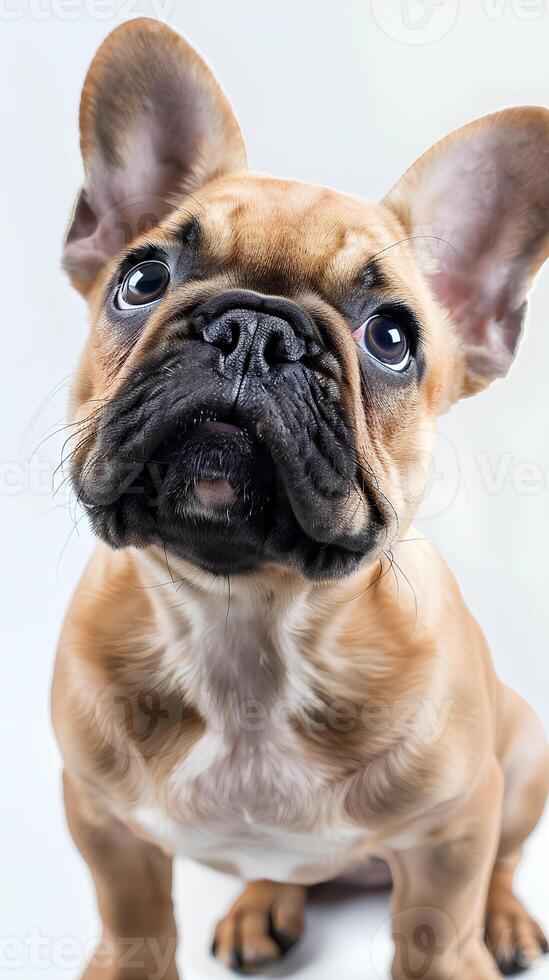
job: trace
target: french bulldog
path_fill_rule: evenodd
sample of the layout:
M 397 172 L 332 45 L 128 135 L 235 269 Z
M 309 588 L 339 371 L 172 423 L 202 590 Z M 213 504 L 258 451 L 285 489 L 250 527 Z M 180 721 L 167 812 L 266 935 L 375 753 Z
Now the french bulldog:
M 468 124 L 429 149 L 377 205 L 319 186 L 249 172 L 242 136 L 228 101 L 203 60 L 180 36 L 159 22 L 138 18 L 110 33 L 92 62 L 81 97 L 80 130 L 85 179 L 69 224 L 64 266 L 89 305 L 91 328 L 72 386 L 68 444 L 72 485 L 100 541 L 70 606 L 61 637 L 53 690 L 54 723 L 65 766 L 65 798 L 70 831 L 94 878 L 104 933 L 85 980 L 176 979 L 176 922 L 171 897 L 172 857 L 181 854 L 245 880 L 245 891 L 215 930 L 213 953 L 224 965 L 250 974 L 279 959 L 301 936 L 308 887 L 346 875 L 391 879 L 394 946 L 393 980 L 484 980 L 532 964 L 547 948 L 546 938 L 512 890 L 521 847 L 540 818 L 549 782 L 548 746 L 541 725 L 527 703 L 498 681 L 485 640 L 443 559 L 411 525 L 426 486 L 438 415 L 507 373 L 520 340 L 529 285 L 549 252 L 549 110 L 533 107 L 511 108 Z

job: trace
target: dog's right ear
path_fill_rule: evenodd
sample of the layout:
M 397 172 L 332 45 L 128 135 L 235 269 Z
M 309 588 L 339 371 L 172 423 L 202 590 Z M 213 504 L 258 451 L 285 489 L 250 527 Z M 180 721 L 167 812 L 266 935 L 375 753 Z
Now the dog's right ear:
M 124 24 L 108 36 L 96 54 L 85 81 L 80 106 L 80 139 L 86 180 L 76 202 L 65 242 L 64 265 L 76 287 L 85 294 L 102 268 L 120 249 L 159 221 L 173 208 L 177 200 L 219 175 L 246 168 L 246 154 L 240 130 L 228 101 L 207 66 L 190 45 L 162 23 L 142 17 Z
M 526 311 L 526 296 L 534 276 L 549 255 L 549 109 L 527 106 L 507 109 L 476 120 L 439 141 L 412 166 L 384 200 L 401 220 L 426 279 L 449 317 L 461 348 L 462 371 L 457 370 L 452 398 L 475 393 L 506 373 L 516 353 Z

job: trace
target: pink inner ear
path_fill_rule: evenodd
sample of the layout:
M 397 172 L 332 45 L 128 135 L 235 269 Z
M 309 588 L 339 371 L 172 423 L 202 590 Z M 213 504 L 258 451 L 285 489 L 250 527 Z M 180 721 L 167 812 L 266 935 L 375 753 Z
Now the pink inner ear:
M 79 201 L 67 242 L 65 265 L 69 272 L 73 269 L 85 270 L 85 278 L 92 278 L 117 252 L 126 247 L 137 237 L 157 225 L 173 207 L 173 195 L 185 185 L 185 179 L 196 164 L 200 149 L 200 133 L 197 116 L 182 113 L 179 106 L 179 114 L 168 121 L 154 118 L 150 115 L 142 116 L 131 132 L 126 135 L 123 167 L 109 166 L 101 159 L 90 164 L 86 197 Z
M 507 372 L 516 352 L 526 308 L 525 302 L 515 309 L 507 303 L 507 290 L 504 284 L 499 291 L 491 279 L 491 270 L 487 268 L 484 277 L 482 273 L 482 262 L 470 276 L 459 276 L 444 273 L 434 277 L 432 283 L 435 294 L 442 304 L 451 311 L 452 320 L 466 346 L 469 365 L 474 372 L 481 375 L 502 375 Z
M 525 174 L 522 187 L 508 160 L 514 149 L 504 134 L 483 132 L 468 139 L 456 140 L 444 152 L 444 143 L 427 162 L 411 204 L 411 210 L 416 250 L 436 296 L 448 311 L 466 347 L 470 369 L 481 375 L 501 375 L 506 373 L 516 351 L 525 310 L 524 295 L 528 262 L 531 252 L 531 227 L 525 219 L 525 201 L 527 186 Z
M 162 220 L 173 209 L 181 195 L 196 189 L 214 176 L 246 167 L 246 156 L 240 132 L 228 102 L 205 64 L 187 43 L 166 26 L 139 19 L 123 25 L 108 36 L 92 64 L 82 93 L 81 131 L 86 177 L 84 202 L 79 203 L 67 241 L 65 264 L 80 288 L 84 288 L 115 253 Z

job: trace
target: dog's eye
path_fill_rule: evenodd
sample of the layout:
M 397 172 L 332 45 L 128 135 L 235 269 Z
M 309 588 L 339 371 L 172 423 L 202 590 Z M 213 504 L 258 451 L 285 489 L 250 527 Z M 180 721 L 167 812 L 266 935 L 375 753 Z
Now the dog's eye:
M 403 326 L 392 317 L 387 315 L 378 314 L 370 317 L 358 330 L 354 331 L 353 336 L 358 345 L 368 354 L 376 360 L 386 365 L 395 371 L 404 371 L 409 364 L 411 357 L 410 345 L 407 333 Z
M 133 267 L 126 275 L 117 292 L 116 301 L 118 307 L 124 309 L 141 306 L 155 302 L 165 291 L 169 283 L 170 277 L 169 269 L 165 263 L 157 260 L 148 260 Z

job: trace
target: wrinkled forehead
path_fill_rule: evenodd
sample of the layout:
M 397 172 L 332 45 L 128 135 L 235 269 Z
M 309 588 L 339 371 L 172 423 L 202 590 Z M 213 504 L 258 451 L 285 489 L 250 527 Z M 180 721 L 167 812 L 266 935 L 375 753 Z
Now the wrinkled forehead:
M 176 234 L 189 220 L 195 228 L 195 246 L 213 266 L 232 270 L 250 280 L 247 285 L 275 292 L 295 293 L 308 288 L 319 289 L 329 297 L 334 297 L 364 281 L 388 290 L 406 294 L 402 298 L 409 299 L 417 274 L 402 228 L 393 214 L 383 207 L 318 186 L 247 173 L 233 177 L 225 177 L 212 182 L 201 192 L 186 201 L 186 208 L 178 210 L 164 226 Z

